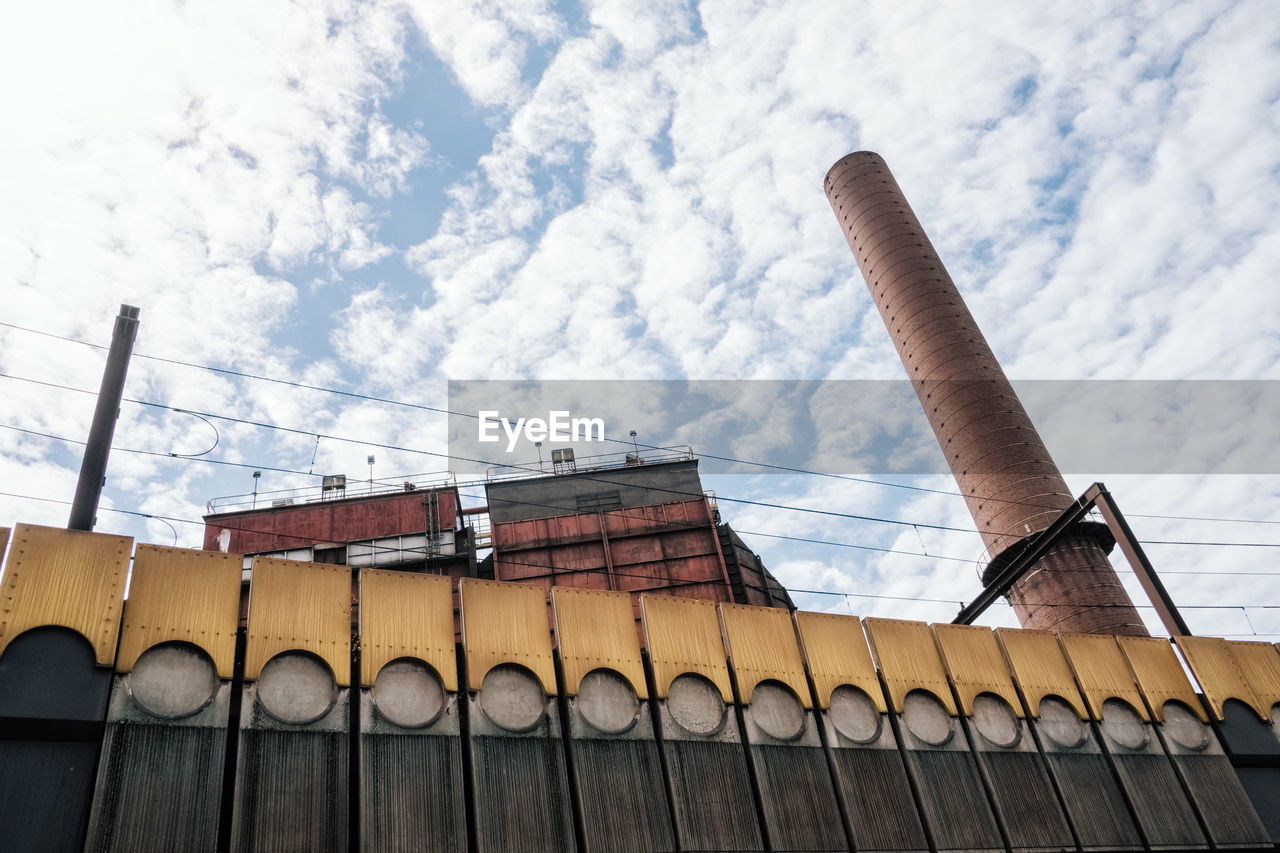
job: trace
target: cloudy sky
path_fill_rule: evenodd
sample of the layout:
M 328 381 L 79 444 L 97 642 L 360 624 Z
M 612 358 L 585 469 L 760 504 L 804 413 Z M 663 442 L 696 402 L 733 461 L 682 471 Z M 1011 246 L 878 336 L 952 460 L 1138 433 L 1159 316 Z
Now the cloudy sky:
M 198 545 L 207 500 L 250 491 L 257 468 L 263 492 L 312 485 L 326 472 L 353 476 L 400 477 L 448 469 L 446 408 L 449 379 L 899 379 L 903 372 L 821 189 L 826 168 L 850 150 L 875 149 L 887 159 L 1010 376 L 1025 379 L 1280 379 L 1280 18 L 1267 0 L 1175 3 L 703 2 L 608 0 L 601 2 L 140 2 L 22 4 L 1 32 L 0 141 L 0 473 L 0 523 L 65 524 L 81 446 L 94 401 L 104 362 L 103 346 L 120 302 L 142 309 L 126 398 L 166 406 L 123 405 L 98 529 L 165 544 Z M 848 594 L 800 596 L 803 606 L 946 621 L 977 589 L 978 536 L 724 503 L 721 509 L 788 586 Z M 1274 473 L 1140 477 L 1099 470 L 1069 477 L 1074 490 L 1104 478 L 1144 539 L 1165 541 L 1280 543 L 1280 480 Z M 1280 580 L 1275 548 L 1151 544 L 1149 551 L 1196 630 L 1280 635 Z M 946 477 L 898 479 L 934 492 L 763 473 L 707 479 L 720 495 L 947 526 L 971 526 Z M 750 434 L 704 452 L 759 460 Z M 767 538 L 764 533 L 911 552 L 900 554 Z M 380 402 L 236 375 L 248 374 L 412 404 Z M 1270 524 L 1160 518 L 1168 515 L 1257 520 Z M 1012 625 L 1004 606 L 986 621 Z

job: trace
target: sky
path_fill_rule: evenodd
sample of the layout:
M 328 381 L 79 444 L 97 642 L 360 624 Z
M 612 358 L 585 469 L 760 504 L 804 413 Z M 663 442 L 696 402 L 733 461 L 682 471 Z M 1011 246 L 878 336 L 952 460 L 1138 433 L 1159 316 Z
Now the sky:
M 138 306 L 142 319 L 124 396 L 122 405 L 97 530 L 197 548 L 209 499 L 261 490 L 315 487 L 323 473 L 382 478 L 407 478 L 447 470 L 450 380 L 899 380 L 905 375 L 822 191 L 825 170 L 850 150 L 873 149 L 886 158 L 1009 376 L 1027 380 L 1278 380 L 1280 369 L 1280 18 L 1268 2 L 989 2 L 806 2 L 541 2 L 154 2 L 22 4 L 1 33 L 0 290 L 0 523 L 65 524 L 103 364 L 105 346 L 119 304 Z M 1100 470 L 1069 473 L 1072 490 L 1105 480 L 1196 631 L 1280 640 L 1280 575 L 1274 547 L 1167 545 L 1170 541 L 1280 544 L 1280 480 L 1275 472 L 1138 474 Z M 720 509 L 778 576 L 807 608 L 947 622 L 978 590 L 978 536 L 728 502 Z M 704 478 L 720 496 L 939 526 L 972 527 L 948 477 L 864 472 L 914 489 L 763 470 Z M 770 462 L 755 427 L 699 452 Z M 984 623 L 1017 624 L 1003 604 Z M 625 442 L 631 424 L 613 424 L 610 437 Z M 805 467 L 826 472 L 820 452 Z

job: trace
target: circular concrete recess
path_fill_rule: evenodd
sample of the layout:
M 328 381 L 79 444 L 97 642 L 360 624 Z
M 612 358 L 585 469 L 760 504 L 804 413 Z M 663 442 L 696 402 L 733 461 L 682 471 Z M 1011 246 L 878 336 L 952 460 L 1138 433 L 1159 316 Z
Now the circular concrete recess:
M 859 744 L 869 744 L 881 737 L 882 717 L 873 700 L 863 691 L 850 685 L 841 685 L 831 693 L 828 717 L 839 733 L 849 740 Z
M 1178 744 L 1187 749 L 1200 752 L 1209 746 L 1209 728 L 1188 708 L 1180 702 L 1168 701 L 1163 705 L 1163 731 Z
M 420 728 L 435 722 L 443 711 L 445 703 L 445 690 L 440 678 L 431 667 L 419 660 L 403 658 L 389 662 L 377 674 L 371 694 L 375 706 L 385 718 L 396 725 L 406 728 Z
M 1021 739 L 1021 727 L 1019 719 L 1006 701 L 1000 696 L 989 693 L 981 693 L 974 699 L 972 720 L 979 733 L 991 743 L 1002 748 L 1010 749 L 1017 746 Z
M 262 670 L 258 680 L 257 695 L 263 707 L 271 716 L 284 723 L 302 725 L 317 721 L 326 715 L 333 706 L 337 696 L 337 688 L 332 674 L 326 663 L 312 653 L 294 650 L 281 653 L 269 660 Z
M 909 731 L 917 738 L 926 743 L 935 746 L 944 746 L 953 738 L 952 718 L 945 707 L 933 694 L 918 690 L 908 693 L 903 704 L 903 718 Z
M 1146 724 L 1132 707 L 1122 700 L 1109 699 L 1103 702 L 1101 728 L 1108 737 L 1117 744 L 1127 749 L 1137 750 L 1146 745 L 1149 739 Z
M 686 673 L 674 678 L 668 690 L 667 706 L 674 721 L 687 731 L 694 734 L 704 736 L 713 734 L 721 728 L 726 714 L 726 707 L 718 688 L 709 680 L 701 675 Z
M 632 685 L 616 671 L 601 668 L 587 673 L 580 682 L 575 707 L 592 727 L 605 734 L 618 735 L 630 730 L 635 724 L 639 716 L 640 704 Z
M 489 719 L 502 728 L 517 733 L 530 731 L 540 723 L 545 715 L 546 697 L 542 686 L 534 673 L 524 667 L 514 664 L 500 664 L 492 669 L 484 676 L 478 698 L 481 709 Z
M 1040 703 L 1039 731 L 1056 744 L 1067 749 L 1076 749 L 1084 744 L 1088 733 L 1087 726 L 1071 705 L 1064 700 L 1054 696 L 1045 696 Z
M 162 719 L 178 719 L 190 716 L 205 708 L 213 698 L 219 686 L 219 678 L 213 660 L 201 649 L 188 643 L 165 643 L 151 648 L 141 654 L 127 677 L 128 690 L 137 704 L 149 714 Z
M 799 700 L 788 686 L 778 681 L 766 680 L 756 685 L 750 698 L 749 708 L 752 720 L 767 734 L 777 740 L 788 741 L 796 739 L 803 733 L 805 726 L 805 712 Z

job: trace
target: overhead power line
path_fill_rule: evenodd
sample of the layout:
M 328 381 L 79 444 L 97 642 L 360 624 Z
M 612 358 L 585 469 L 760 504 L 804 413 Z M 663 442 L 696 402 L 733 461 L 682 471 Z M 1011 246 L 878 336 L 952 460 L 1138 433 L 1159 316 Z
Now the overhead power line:
M 786 588 L 789 593 L 909 601 L 927 603 L 964 604 L 958 600 L 913 596 L 897 596 L 849 591 L 800 589 Z M 1263 603 L 1241 604 L 1187 605 L 1179 608 L 1186 610 L 1280 610 L 1280 604 Z M 575 570 L 549 565 L 500 558 L 501 563 L 523 567 L 545 569 L 554 574 L 609 572 L 606 566 Z M 206 522 L 151 513 L 100 506 L 100 510 L 183 524 L 204 526 Z M 329 542 L 318 538 L 289 535 L 243 527 L 230 526 L 229 529 L 260 533 L 267 533 L 301 541 L 316 543 Z M 0 491 L 0 496 L 62 504 L 69 503 L 62 500 Z M 612 571 L 614 575 L 660 581 L 667 579 L 650 575 Z M 1056 605 L 1060 602 L 1027 603 L 1033 606 Z M 1104 604 L 1099 607 L 1128 607 L 1128 604 Z M 706 583 L 711 581 L 686 581 L 677 585 Z M 1154 609 L 1152 605 L 1133 605 L 1140 608 Z
M 257 381 L 276 384 L 366 401 L 473 419 L 479 417 L 475 413 L 463 412 L 390 398 L 372 395 L 208 365 L 178 359 L 135 352 L 133 357 Z M 700 451 L 699 456 L 703 458 L 803 475 L 829 478 L 888 488 L 965 498 L 962 492 L 833 473 L 746 459 Z M 1128 517 L 1168 520 L 1183 520 L 1222 523 L 1280 524 L 1280 520 L 1252 519 L 1132 513 Z M 16 324 L 0 321 L 0 326 L 105 351 L 107 346 Z M 1057 507 L 1028 501 L 988 496 L 981 500 L 1045 509 L 1057 509 Z M 606 441 L 627 446 L 635 444 L 632 440 L 606 437 Z M 660 449 L 655 446 L 637 443 L 646 449 Z

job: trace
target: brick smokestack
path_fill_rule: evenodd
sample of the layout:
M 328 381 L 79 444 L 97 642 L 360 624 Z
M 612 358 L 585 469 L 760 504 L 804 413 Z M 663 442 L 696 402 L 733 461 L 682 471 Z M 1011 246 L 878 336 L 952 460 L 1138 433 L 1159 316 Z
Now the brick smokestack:
M 827 195 L 981 535 L 993 557 L 984 582 L 1074 502 L 1074 498 L 882 157 L 872 152 L 856 152 L 841 159 L 827 173 L 825 187 Z M 1114 543 L 1104 525 L 1086 522 L 1066 537 L 1009 591 L 1009 599 L 1023 627 L 1061 631 L 1147 635 L 1147 631 L 1105 555 Z

